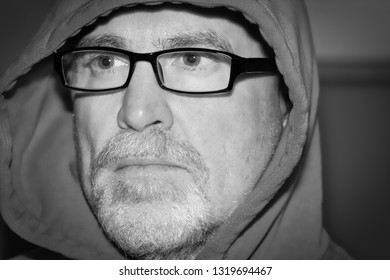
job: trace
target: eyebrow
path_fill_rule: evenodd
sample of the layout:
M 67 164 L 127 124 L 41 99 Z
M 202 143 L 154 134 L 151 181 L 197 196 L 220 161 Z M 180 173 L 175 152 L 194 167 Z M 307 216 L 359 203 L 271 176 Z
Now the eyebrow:
M 126 49 L 128 46 L 128 41 L 124 38 L 120 36 L 109 34 L 104 34 L 100 35 L 92 36 L 87 36 L 82 38 L 77 45 L 77 47 L 81 48 L 82 47 L 111 47 L 115 48 Z
M 232 46 L 229 41 L 225 39 L 220 37 L 215 31 L 211 31 L 200 31 L 188 33 L 179 33 L 174 35 L 170 37 L 157 40 L 155 45 L 163 49 L 179 48 L 200 46 L 203 47 L 210 47 L 219 50 L 233 53 L 234 51 Z
M 234 50 L 229 41 L 221 37 L 214 31 L 207 30 L 207 31 L 188 32 L 184 33 L 178 33 L 166 38 L 159 38 L 152 44 L 156 47 L 163 50 L 168 49 L 191 47 L 208 47 L 219 50 L 234 53 Z M 102 34 L 100 35 L 83 37 L 76 46 L 80 48 L 85 47 L 110 47 L 124 49 L 128 49 L 131 44 L 131 40 L 127 40 L 126 38 L 112 34 Z

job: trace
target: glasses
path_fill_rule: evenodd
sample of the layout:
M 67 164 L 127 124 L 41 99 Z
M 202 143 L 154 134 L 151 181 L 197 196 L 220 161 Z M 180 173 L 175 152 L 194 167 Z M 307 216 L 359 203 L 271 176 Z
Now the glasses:
M 136 53 L 120 49 L 105 47 L 90 47 L 72 50 L 55 54 L 55 68 L 65 86 L 78 91 L 95 92 L 122 89 L 128 87 L 137 62 L 142 61 L 147 61 L 151 63 L 158 83 L 161 88 L 175 92 L 190 94 L 210 94 L 226 92 L 230 91 L 233 87 L 235 79 L 240 75 L 246 73 L 259 73 L 268 74 L 277 73 L 277 68 L 274 59 L 268 58 L 245 58 L 229 53 L 212 49 L 196 48 L 181 48 L 165 50 L 149 53 Z

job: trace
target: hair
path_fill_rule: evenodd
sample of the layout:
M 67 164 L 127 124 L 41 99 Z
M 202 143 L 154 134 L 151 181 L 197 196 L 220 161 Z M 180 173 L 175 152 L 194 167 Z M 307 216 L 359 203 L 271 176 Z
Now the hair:
M 170 3 L 163 3 L 158 5 L 151 5 L 139 4 L 129 7 L 121 7 L 114 10 L 110 13 L 98 17 L 95 22 L 82 28 L 76 35 L 68 39 L 65 45 L 60 49 L 68 49 L 75 48 L 83 37 L 93 31 L 98 25 L 106 23 L 113 17 L 121 14 L 133 9 L 144 10 L 153 10 L 157 11 L 165 8 L 181 10 L 182 8 L 190 10 L 198 15 L 220 17 L 228 18 L 234 22 L 243 26 L 244 26 L 250 36 L 256 40 L 263 46 L 265 54 L 269 57 L 273 57 L 274 55 L 273 49 L 267 44 L 260 32 L 258 25 L 249 21 L 241 12 L 232 10 L 225 7 L 215 7 L 211 8 L 201 7 L 185 3 L 178 4 Z

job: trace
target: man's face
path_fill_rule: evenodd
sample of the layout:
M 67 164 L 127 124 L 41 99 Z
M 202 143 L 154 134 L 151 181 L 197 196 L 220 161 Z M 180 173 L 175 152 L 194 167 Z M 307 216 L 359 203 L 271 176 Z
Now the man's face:
M 212 232 L 225 221 L 247 193 L 253 189 L 267 165 L 279 138 L 281 127 L 281 117 L 278 80 L 276 76 L 247 76 L 237 79 L 232 92 L 218 96 L 192 96 L 177 94 L 164 90 L 158 85 L 151 64 L 145 61 L 137 62 L 130 84 L 126 89 L 97 95 L 75 98 L 75 128 L 81 178 L 86 197 L 107 234 L 128 256 L 140 258 L 191 258 L 195 256 Z M 228 45 L 235 54 L 245 57 L 265 57 L 263 46 L 239 23 L 220 16 L 204 16 L 189 9 L 157 8 L 134 9 L 117 15 L 96 28 L 82 40 L 84 45 L 116 46 L 115 41 L 125 42 L 127 50 L 142 53 L 159 51 L 163 48 L 186 47 L 198 47 L 216 49 Z

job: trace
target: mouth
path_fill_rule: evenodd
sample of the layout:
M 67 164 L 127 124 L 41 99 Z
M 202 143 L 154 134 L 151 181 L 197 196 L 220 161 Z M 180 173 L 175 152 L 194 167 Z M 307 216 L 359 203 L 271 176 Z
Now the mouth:
M 120 171 L 124 169 L 131 168 L 162 168 L 175 168 L 187 170 L 184 167 L 176 163 L 170 161 L 159 159 L 130 159 L 128 160 L 123 160 L 118 163 L 115 169 L 115 171 Z
M 182 178 L 184 174 L 189 174 L 187 169 L 181 165 L 174 162 L 160 159 L 127 159 L 121 161 L 116 164 L 114 172 L 121 178 L 126 181 L 131 179 L 150 178 L 172 181 Z

